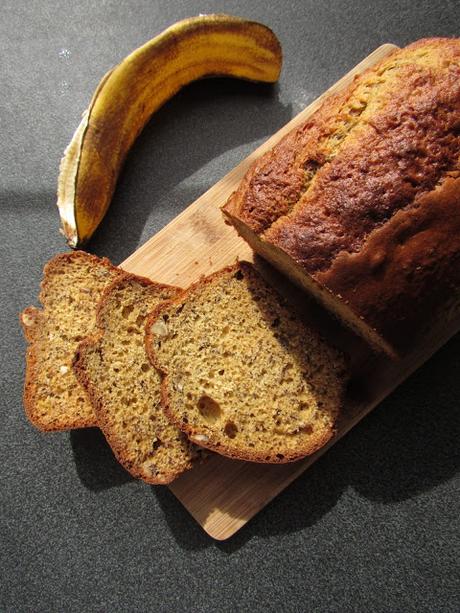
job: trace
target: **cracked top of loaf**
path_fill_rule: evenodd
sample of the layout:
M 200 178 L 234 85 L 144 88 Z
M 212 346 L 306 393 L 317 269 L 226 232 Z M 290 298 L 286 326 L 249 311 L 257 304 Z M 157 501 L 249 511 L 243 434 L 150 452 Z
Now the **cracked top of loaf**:
M 452 259 L 460 250 L 458 234 L 460 227 L 460 39 L 437 38 L 421 40 L 391 54 L 376 66 L 359 76 L 343 91 L 327 98 L 319 110 L 304 123 L 292 131 L 254 164 L 224 208 L 226 215 L 244 224 L 264 242 L 287 253 L 301 269 L 352 306 L 355 312 L 383 335 L 398 336 L 401 331 L 390 330 L 397 318 L 406 319 L 394 310 L 407 309 L 407 302 L 393 305 L 397 294 L 410 294 L 414 300 L 428 291 L 429 279 L 435 272 L 440 278 L 447 266 L 453 267 Z M 377 312 L 385 308 L 393 310 L 392 323 L 389 312 L 383 315 Z M 454 282 L 450 272 L 447 293 Z
M 358 252 L 369 234 L 388 220 L 399 210 L 413 205 L 422 194 L 433 189 L 447 173 L 458 170 L 460 135 L 460 39 L 425 39 L 393 53 L 375 68 L 356 78 L 349 88 L 328 100 L 308 121 L 290 133 L 273 149 L 262 157 L 247 176 L 231 201 L 232 211 L 254 231 L 279 246 L 297 260 L 311 273 L 327 270 L 338 252 Z

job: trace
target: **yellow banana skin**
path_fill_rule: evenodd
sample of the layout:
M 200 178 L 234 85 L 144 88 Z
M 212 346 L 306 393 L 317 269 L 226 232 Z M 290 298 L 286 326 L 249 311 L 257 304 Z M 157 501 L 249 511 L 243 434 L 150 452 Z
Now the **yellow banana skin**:
M 276 82 L 281 71 L 282 56 L 280 43 L 272 31 L 262 24 L 226 15 L 203 15 L 178 22 L 132 53 L 102 78 L 61 161 L 58 183 L 58 206 L 61 218 L 62 231 L 71 247 L 78 247 L 91 237 L 108 209 L 123 161 L 136 138 L 153 113 L 185 85 L 199 78 L 210 76 L 228 76 L 260 82 Z

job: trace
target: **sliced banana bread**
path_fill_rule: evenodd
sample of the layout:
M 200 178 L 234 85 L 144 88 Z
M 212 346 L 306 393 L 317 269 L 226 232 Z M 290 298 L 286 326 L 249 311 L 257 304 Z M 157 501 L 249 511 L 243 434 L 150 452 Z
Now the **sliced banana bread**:
M 135 477 L 154 484 L 170 482 L 179 474 L 191 467 L 192 460 L 196 452 L 183 433 L 168 421 L 161 408 L 160 395 L 160 376 L 150 363 L 145 350 L 144 336 L 146 316 L 163 301 L 175 297 L 179 290 L 173 287 L 158 284 L 134 275 L 124 274 L 105 290 L 99 306 L 97 316 L 97 334 L 79 343 L 74 362 L 74 370 L 78 379 L 88 392 L 100 427 L 120 463 Z
M 342 397 L 344 378 L 344 361 L 335 349 L 331 348 L 300 320 L 277 293 L 250 264 L 241 263 L 222 270 L 199 282 L 177 298 L 158 307 L 150 316 L 146 328 L 146 345 L 151 361 L 162 373 L 162 402 L 167 416 L 196 443 L 230 457 L 258 462 L 277 463 L 292 461 L 312 453 L 325 444 L 332 436 Z
M 28 307 L 19 316 L 28 345 L 24 393 L 24 406 L 29 420 L 42 431 L 65 430 L 96 425 L 92 407 L 83 389 L 76 379 L 71 366 L 74 353 L 79 342 L 93 330 L 96 320 L 96 307 L 104 289 L 121 271 L 108 261 L 81 251 L 75 251 L 56 256 L 44 267 L 44 276 L 41 286 L 40 299 L 43 309 Z

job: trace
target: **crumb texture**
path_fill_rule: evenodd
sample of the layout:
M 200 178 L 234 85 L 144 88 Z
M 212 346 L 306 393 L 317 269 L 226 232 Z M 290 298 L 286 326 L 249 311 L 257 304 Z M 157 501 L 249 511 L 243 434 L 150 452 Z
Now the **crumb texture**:
M 166 412 L 195 442 L 230 457 L 272 463 L 291 461 L 314 452 L 331 438 L 342 397 L 344 366 L 341 356 L 304 325 L 280 297 L 249 264 L 242 263 L 215 274 L 193 287 L 180 299 L 165 305 L 154 313 L 148 324 L 147 343 L 152 360 L 166 375 L 163 384 L 163 399 Z
M 150 483 L 168 483 L 189 467 L 196 452 L 182 432 L 168 421 L 160 407 L 160 375 L 150 363 L 145 350 L 144 337 L 146 316 L 160 303 L 177 295 L 177 288 L 156 284 L 133 275 L 124 275 L 113 283 L 104 293 L 98 312 L 98 332 L 95 337 L 86 339 L 79 346 L 73 367 L 79 379 L 89 392 L 99 424 L 119 461 L 134 476 Z
M 109 261 L 80 251 L 55 256 L 45 267 L 40 296 L 43 310 L 28 306 L 20 317 L 25 336 L 29 344 L 27 353 L 24 403 L 28 417 L 35 426 L 44 431 L 61 430 L 91 426 L 96 424 L 94 413 L 84 390 L 78 382 L 72 369 L 72 360 L 79 342 L 95 329 L 97 304 L 105 287 L 120 273 L 119 269 L 111 265 Z

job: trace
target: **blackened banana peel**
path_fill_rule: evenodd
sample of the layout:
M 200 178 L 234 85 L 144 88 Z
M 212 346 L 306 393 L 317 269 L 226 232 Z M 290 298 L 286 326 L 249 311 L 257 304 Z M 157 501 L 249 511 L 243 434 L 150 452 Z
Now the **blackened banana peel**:
M 262 24 L 226 15 L 203 15 L 178 22 L 132 53 L 103 77 L 61 161 L 58 183 L 58 206 L 61 218 L 62 231 L 71 247 L 78 247 L 90 238 L 102 220 L 109 206 L 123 161 L 135 140 L 154 112 L 183 87 L 194 80 L 210 76 L 227 76 L 254 81 L 273 83 L 277 81 L 281 70 L 282 56 L 280 43 L 272 31 Z

